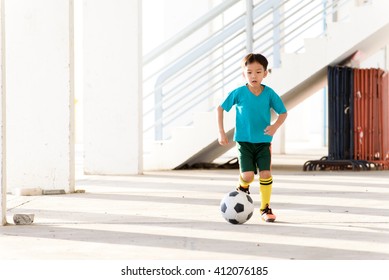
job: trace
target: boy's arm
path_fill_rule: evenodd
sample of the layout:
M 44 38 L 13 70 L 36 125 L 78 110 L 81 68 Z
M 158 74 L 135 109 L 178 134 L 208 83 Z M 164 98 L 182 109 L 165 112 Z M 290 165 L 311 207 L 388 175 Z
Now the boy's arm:
M 219 105 L 217 109 L 217 115 L 218 131 L 219 135 L 218 140 L 219 144 L 224 145 L 228 145 L 229 143 L 228 138 L 225 132 L 224 127 L 224 119 L 223 121 L 224 113 L 224 109 Z
M 283 124 L 287 117 L 287 112 L 284 113 L 279 115 L 276 121 L 273 125 L 268 125 L 270 126 L 266 127 L 264 133 L 267 135 L 273 136 L 281 125 Z

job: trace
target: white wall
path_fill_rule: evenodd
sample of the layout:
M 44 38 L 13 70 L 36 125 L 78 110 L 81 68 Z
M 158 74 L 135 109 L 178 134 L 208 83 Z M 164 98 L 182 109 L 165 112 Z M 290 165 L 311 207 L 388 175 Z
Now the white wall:
M 388 46 L 384 47 L 375 53 L 370 56 L 366 57 L 363 56 L 363 53 L 362 55 L 362 59 L 363 59 L 360 63 L 359 68 L 376 68 L 387 69 L 387 57 L 386 59 L 387 53 L 387 47 Z
M 0 225 L 4 225 L 7 223 L 6 216 L 6 171 L 5 166 L 6 161 L 5 154 L 5 109 L 5 72 L 5 53 L 4 26 L 4 1 L 2 0 L 0 2 Z
M 223 0 L 184 0 L 142 0 L 143 11 L 142 15 L 143 19 L 143 50 L 144 54 L 148 53 L 172 37 L 173 37 L 183 29 L 196 20 L 202 15 L 207 13 L 209 9 L 218 5 Z M 202 31 L 196 36 L 206 36 L 210 33 Z M 187 48 L 193 41 L 189 42 L 184 42 L 183 48 Z M 174 57 L 176 55 L 174 51 L 169 54 Z M 213 26 L 208 26 L 203 29 L 209 29 Z
M 73 86 L 72 10 L 73 0 L 7 0 L 5 4 L 6 46 L 7 75 L 6 79 L 8 96 L 7 101 L 7 165 L 8 189 L 21 188 L 61 189 L 71 193 L 74 189 L 74 153 L 73 112 L 74 107 Z
M 121 175 L 142 173 L 142 154 L 141 95 L 141 55 L 140 18 L 141 0 L 84 0 L 83 12 L 84 16 L 83 42 L 84 94 L 83 98 L 84 106 L 84 172 L 88 174 L 114 174 Z

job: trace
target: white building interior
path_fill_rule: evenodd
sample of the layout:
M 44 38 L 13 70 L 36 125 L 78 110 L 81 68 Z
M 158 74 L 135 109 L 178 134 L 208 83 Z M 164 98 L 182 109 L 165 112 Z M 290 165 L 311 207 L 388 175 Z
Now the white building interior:
M 326 69 L 328 65 L 351 65 L 356 67 L 388 69 L 389 59 L 389 0 L 330 0 L 326 1 L 268 0 L 74 0 L 1 0 L 1 161 L 2 219 L 5 224 L 6 193 L 21 189 L 63 190 L 67 193 L 73 193 L 78 172 L 100 175 L 128 175 L 141 174 L 149 170 L 169 170 L 186 163 L 211 162 L 226 155 L 234 156 L 234 149 L 222 147 L 217 144 L 216 118 L 214 110 L 223 96 L 242 82 L 240 60 L 248 52 L 264 53 L 269 59 L 272 72 L 264 81 L 283 97 L 289 112 L 289 118 L 273 142 L 273 153 L 278 154 L 314 154 L 325 152 L 327 143 L 326 100 Z M 226 127 L 232 135 L 234 117 L 232 112 L 226 119 Z

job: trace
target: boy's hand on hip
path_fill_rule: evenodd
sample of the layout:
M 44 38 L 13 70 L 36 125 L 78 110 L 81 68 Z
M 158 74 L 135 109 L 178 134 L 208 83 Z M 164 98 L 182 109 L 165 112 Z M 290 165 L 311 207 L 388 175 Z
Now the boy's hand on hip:
M 273 125 L 269 125 L 271 126 L 267 126 L 264 131 L 264 134 L 267 135 L 272 136 L 276 133 L 277 129 L 278 128 Z

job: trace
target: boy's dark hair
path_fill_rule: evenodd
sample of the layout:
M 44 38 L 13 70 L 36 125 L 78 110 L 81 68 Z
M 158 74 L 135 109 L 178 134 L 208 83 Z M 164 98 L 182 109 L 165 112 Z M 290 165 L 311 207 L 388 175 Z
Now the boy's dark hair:
M 267 70 L 268 62 L 268 61 L 264 55 L 251 53 L 245 56 L 242 61 L 242 67 L 244 67 L 251 63 L 256 62 L 262 65 L 263 66 L 265 71 Z

